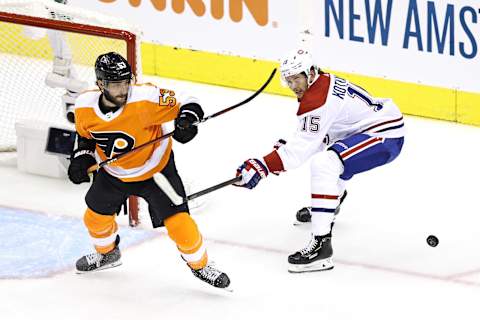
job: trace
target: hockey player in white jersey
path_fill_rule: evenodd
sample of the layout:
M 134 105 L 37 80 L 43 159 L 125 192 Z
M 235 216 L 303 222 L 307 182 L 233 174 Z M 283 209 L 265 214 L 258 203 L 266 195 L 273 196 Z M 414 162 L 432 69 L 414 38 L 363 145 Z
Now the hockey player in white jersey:
M 311 158 L 311 238 L 306 247 L 288 256 L 289 272 L 301 272 L 333 269 L 332 229 L 335 212 L 345 191 L 345 182 L 357 174 L 391 162 L 399 155 L 403 145 L 404 127 L 403 116 L 391 99 L 376 99 L 360 87 L 332 74 L 325 73 L 313 63 L 311 55 L 305 50 L 299 48 L 281 61 L 280 69 L 282 81 L 295 93 L 299 102 L 298 115 L 298 127 L 292 138 L 284 143 L 277 144 L 272 152 L 261 158 L 249 158 L 237 170 L 237 176 L 241 174 L 242 180 L 236 185 L 252 189 L 270 173 L 275 174 L 298 167 Z

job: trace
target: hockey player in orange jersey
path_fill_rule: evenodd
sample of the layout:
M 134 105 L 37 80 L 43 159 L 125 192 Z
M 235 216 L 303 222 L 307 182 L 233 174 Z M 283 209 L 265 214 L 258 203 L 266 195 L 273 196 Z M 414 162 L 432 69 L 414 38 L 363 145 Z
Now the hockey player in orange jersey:
M 197 100 L 193 97 L 177 96 L 174 91 L 160 89 L 150 84 L 140 85 L 133 85 L 131 68 L 127 61 L 119 54 L 111 52 L 99 56 L 95 64 L 98 90 L 85 92 L 77 98 L 75 106 L 76 129 L 78 134 L 78 147 L 73 153 L 68 171 L 69 179 L 76 184 L 89 181 L 88 168 L 97 163 L 134 148 L 169 132 L 168 125 L 175 126 L 173 138 L 181 143 L 185 143 L 193 139 L 197 133 L 197 126 L 192 124 L 203 118 L 203 112 Z M 96 251 L 79 259 L 76 264 L 77 271 L 81 273 L 114 267 L 120 265 L 119 237 L 115 217 L 125 199 L 132 195 L 144 198 L 148 204 L 153 227 L 165 226 L 169 236 L 176 244 L 181 255 L 196 277 L 216 287 L 224 288 L 229 286 L 230 281 L 227 275 L 213 267 L 209 262 L 204 242 L 196 224 L 189 214 L 188 204 L 175 206 L 154 181 L 153 174 L 160 172 L 167 178 L 177 193 L 184 197 L 185 193 L 182 181 L 176 169 L 172 150 L 172 139 L 168 138 L 122 158 L 98 171 L 85 197 L 87 209 L 83 218 Z

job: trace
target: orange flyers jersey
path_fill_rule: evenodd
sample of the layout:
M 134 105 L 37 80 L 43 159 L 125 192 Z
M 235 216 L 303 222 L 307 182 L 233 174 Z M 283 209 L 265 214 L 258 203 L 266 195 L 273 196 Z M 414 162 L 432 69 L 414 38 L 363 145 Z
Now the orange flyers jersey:
M 102 93 L 98 90 L 88 91 L 82 94 L 76 99 L 75 108 L 75 117 L 76 129 L 79 135 L 85 138 L 96 140 L 95 155 L 98 163 L 119 154 L 125 152 L 174 130 L 173 121 L 178 115 L 180 105 L 192 102 L 199 103 L 195 98 L 177 96 L 174 91 L 162 89 L 150 84 L 131 85 L 126 105 L 115 112 L 106 114 L 102 113 L 99 106 L 99 99 Z M 172 143 L 171 138 L 167 138 L 103 167 L 108 173 L 126 182 L 141 181 L 151 178 L 153 174 L 162 170 L 169 159 Z

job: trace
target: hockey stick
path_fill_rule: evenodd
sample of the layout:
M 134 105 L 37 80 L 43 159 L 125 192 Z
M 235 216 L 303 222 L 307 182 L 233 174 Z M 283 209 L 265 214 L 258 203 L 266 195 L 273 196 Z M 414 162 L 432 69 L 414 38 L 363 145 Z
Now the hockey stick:
M 177 205 L 181 205 L 189 201 L 222 188 L 232 184 L 241 180 L 242 179 L 241 175 L 223 182 L 200 191 L 190 195 L 186 196 L 185 198 L 180 196 L 173 188 L 169 181 L 164 175 L 160 173 L 156 173 L 153 177 L 155 182 L 165 194 L 169 197 L 173 204 Z
M 111 158 L 94 165 L 88 169 L 88 172 L 91 173 L 106 165 L 108 165 L 128 155 L 143 149 L 148 146 L 170 137 L 173 136 L 174 132 L 170 132 L 157 138 L 147 142 L 124 153 L 119 154 Z M 241 106 L 246 104 L 252 100 L 256 97 L 266 88 L 273 78 L 277 70 L 276 67 L 272 72 L 269 77 L 266 81 L 256 92 L 246 99 L 236 104 L 226 108 L 204 118 L 200 121 L 193 124 L 194 125 L 199 125 L 199 124 L 235 109 Z M 50 128 L 49 131 L 49 138 L 48 138 L 46 151 L 48 152 L 66 155 L 65 149 L 67 148 L 71 151 L 67 154 L 70 155 L 73 150 L 73 143 L 70 143 L 69 146 L 62 146 L 62 148 L 58 145 L 58 141 L 55 143 L 52 142 L 53 137 L 57 137 L 60 135 L 56 134 L 57 135 L 52 134 L 52 130 L 59 130 L 55 128 Z M 63 132 L 64 136 L 66 134 Z
M 94 165 L 88 169 L 88 172 L 91 173 L 106 165 L 108 165 L 128 155 L 140 150 L 144 149 L 144 148 L 174 135 L 174 131 L 171 132 L 141 145 L 126 152 L 115 156 L 111 158 Z M 228 107 L 213 114 L 204 118 L 198 122 L 192 125 L 197 125 L 211 119 L 235 109 L 249 102 L 259 95 L 268 85 L 271 82 L 277 70 L 276 67 L 271 73 L 269 77 L 265 83 L 252 95 L 246 99 L 232 106 Z
M 255 98 L 257 96 L 266 88 L 273 78 L 277 70 L 278 69 L 274 68 L 266 82 L 252 95 L 246 99 L 234 105 L 219 111 L 209 116 L 203 118 L 197 125 L 206 121 L 228 112 L 249 102 Z

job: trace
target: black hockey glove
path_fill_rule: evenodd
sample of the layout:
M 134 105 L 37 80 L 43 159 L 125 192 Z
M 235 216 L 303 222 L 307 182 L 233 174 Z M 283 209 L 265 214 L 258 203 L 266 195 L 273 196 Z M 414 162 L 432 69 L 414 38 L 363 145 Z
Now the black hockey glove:
M 94 156 L 95 142 L 91 140 L 85 138 L 79 137 L 78 144 L 78 149 L 73 151 L 71 157 L 71 161 L 68 170 L 68 177 L 73 183 L 78 184 L 85 182 L 90 182 L 90 178 L 88 174 L 88 168 L 97 163 Z
M 179 116 L 175 120 L 175 130 L 173 136 L 175 140 L 182 143 L 186 143 L 190 141 L 197 135 L 198 131 L 198 126 L 193 124 L 202 120 L 204 115 L 204 113 L 200 105 L 195 103 L 191 103 L 185 105 L 180 108 Z
M 78 150 L 78 149 L 73 152 L 70 164 L 68 170 L 68 176 L 70 180 L 75 184 L 79 184 L 85 182 L 90 182 L 90 178 L 88 174 L 88 170 L 91 166 L 97 164 L 92 151 L 88 150 Z

